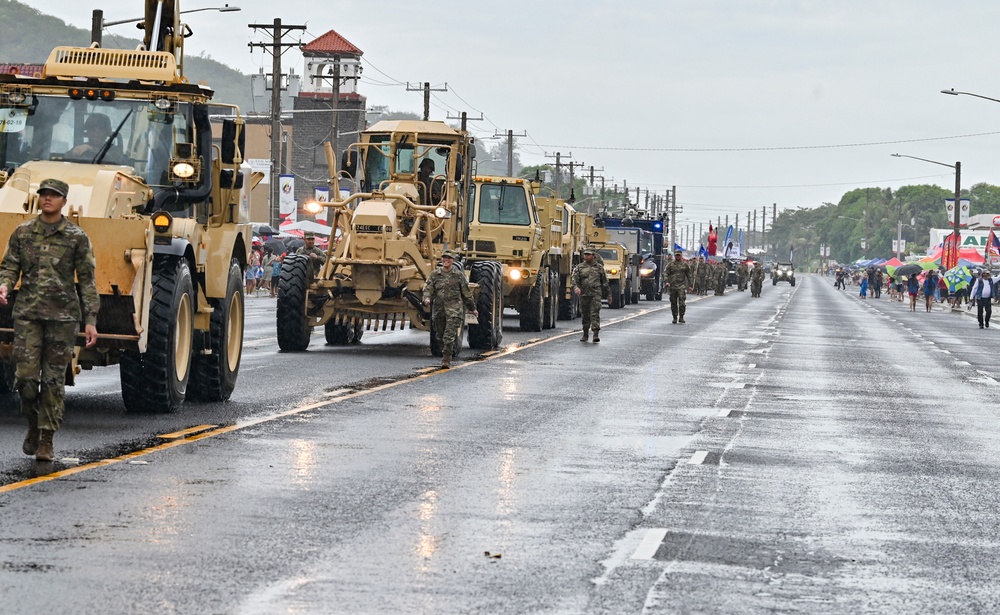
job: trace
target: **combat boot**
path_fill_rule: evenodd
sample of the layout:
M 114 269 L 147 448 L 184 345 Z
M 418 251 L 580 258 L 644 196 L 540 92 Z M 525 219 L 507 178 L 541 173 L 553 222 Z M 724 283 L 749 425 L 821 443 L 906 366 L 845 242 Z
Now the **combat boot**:
M 679 323 L 684 324 L 685 322 L 684 316 L 685 315 L 681 314 L 679 319 Z
M 587 342 L 589 338 L 589 329 L 584 328 L 586 329 L 583 329 L 583 333 L 581 338 L 580 341 L 583 342 Z
M 448 352 L 443 352 L 442 359 L 441 368 L 445 369 L 449 369 L 451 365 L 452 353 Z
M 36 452 L 35 457 L 37 461 L 53 461 L 54 454 L 53 451 L 53 431 L 51 430 L 41 429 Z
M 596 343 L 600 342 L 599 331 L 599 329 L 594 329 L 593 343 L 594 342 Z
M 38 447 L 40 434 L 37 424 L 30 424 L 28 430 L 23 442 L 22 450 L 25 455 L 31 456 L 35 455 Z

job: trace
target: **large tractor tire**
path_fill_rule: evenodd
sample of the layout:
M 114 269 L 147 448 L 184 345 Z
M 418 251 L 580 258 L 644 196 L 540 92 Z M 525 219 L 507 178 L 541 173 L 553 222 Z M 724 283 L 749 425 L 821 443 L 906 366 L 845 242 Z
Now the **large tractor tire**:
M 244 326 L 245 321 L 243 275 L 239 262 L 233 259 L 229 271 L 226 295 L 223 300 L 213 300 L 210 327 L 211 354 L 193 356 L 192 371 L 188 389 L 188 399 L 200 401 L 218 402 L 228 400 L 235 388 L 242 354 Z
M 347 345 L 356 342 L 356 326 L 351 324 L 337 324 L 332 320 L 325 323 L 325 338 L 328 345 Z
M 529 291 L 522 304 L 519 311 L 519 323 L 521 331 L 537 332 L 542 330 L 544 305 L 543 296 L 543 287 L 544 281 L 543 277 L 540 273 L 535 283 Z
M 282 263 L 276 306 L 277 338 L 279 349 L 284 352 L 300 352 L 307 349 L 310 342 L 311 332 L 305 312 L 306 301 L 309 282 L 308 257 L 301 255 L 287 255 Z
M 609 285 L 610 291 L 609 308 L 614 309 L 619 309 L 623 307 L 623 301 L 620 280 L 610 280 Z
M 130 351 L 123 354 L 120 365 L 123 400 L 128 411 L 165 413 L 175 411 L 185 399 L 191 372 L 193 350 L 195 297 L 193 284 L 188 263 L 185 258 L 169 257 L 154 261 L 147 345 L 146 353 Z
M 543 304 L 543 329 L 550 329 L 555 328 L 558 317 L 558 288 L 559 278 L 557 272 L 549 271 L 547 275 L 547 295 L 544 299 Z
M 499 263 L 491 261 L 482 261 L 471 264 L 470 280 L 480 286 L 480 293 L 477 305 L 478 314 L 478 324 L 468 326 L 468 342 L 471 349 L 488 350 L 498 347 L 502 340 L 503 293 L 502 280 L 502 268 Z
M 557 289 L 558 299 L 557 312 L 558 320 L 573 320 L 575 311 L 574 303 L 576 299 L 575 295 L 571 293 L 570 298 L 566 298 L 565 293 L 565 289 L 568 276 L 559 274 L 559 288 Z

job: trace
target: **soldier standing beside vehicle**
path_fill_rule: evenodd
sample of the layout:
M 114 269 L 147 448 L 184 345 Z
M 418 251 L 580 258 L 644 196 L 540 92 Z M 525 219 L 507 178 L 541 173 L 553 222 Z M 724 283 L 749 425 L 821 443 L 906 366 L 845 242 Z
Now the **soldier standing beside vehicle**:
M 304 245 L 297 250 L 295 254 L 308 256 L 309 260 L 309 273 L 311 278 L 316 278 L 326 260 L 326 252 L 315 245 L 315 233 L 307 230 L 303 235 Z
M 667 264 L 664 273 L 669 294 L 671 310 L 674 324 L 685 323 L 686 301 L 686 292 L 693 290 L 693 284 L 692 273 L 690 264 L 683 260 L 682 250 L 675 250 L 674 255 L 674 260 Z
M 594 251 L 586 248 L 583 252 L 584 261 L 575 266 L 571 275 L 575 295 L 579 295 L 583 329 L 582 342 L 588 341 L 590 328 L 594 331 L 593 342 L 599 342 L 601 299 L 606 298 L 610 299 L 610 285 L 603 264 L 596 261 Z
M 67 201 L 68 185 L 60 180 L 46 179 L 39 185 L 38 217 L 18 226 L 11 235 L 0 266 L 0 304 L 7 305 L 9 290 L 21 279 L 13 310 L 16 377 L 22 412 L 28 420 L 29 428 L 22 446 L 23 452 L 41 461 L 53 461 L 53 434 L 60 428 L 63 417 L 66 371 L 72 359 L 82 319 L 87 347 L 94 347 L 98 338 L 96 323 L 99 301 L 95 278 L 95 260 L 89 239 L 81 228 L 69 222 L 61 213 Z
M 446 250 L 442 255 L 441 264 L 428 278 L 423 289 L 423 304 L 431 307 L 432 325 L 436 340 L 442 351 L 442 360 L 441 367 L 447 369 L 450 365 L 457 336 L 465 317 L 465 308 L 478 318 L 478 313 L 474 299 L 463 271 L 454 267 L 455 253 Z

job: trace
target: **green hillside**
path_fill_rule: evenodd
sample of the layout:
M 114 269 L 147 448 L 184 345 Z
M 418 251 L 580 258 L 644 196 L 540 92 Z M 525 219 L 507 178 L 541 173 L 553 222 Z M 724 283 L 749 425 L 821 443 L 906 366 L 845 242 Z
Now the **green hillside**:
M 71 45 L 86 46 L 90 44 L 90 30 L 68 25 L 59 18 L 44 14 L 15 0 L 0 0 L 0 63 L 44 63 L 53 47 L 59 45 Z M 243 109 L 250 109 L 250 77 L 213 60 L 188 55 L 185 59 L 185 74 L 193 82 L 205 82 L 216 91 L 215 100 L 239 105 Z M 130 36 L 137 32 L 126 25 L 116 27 L 114 35 L 105 31 L 103 44 L 108 48 L 135 49 L 140 40 L 119 35 L 119 31 Z

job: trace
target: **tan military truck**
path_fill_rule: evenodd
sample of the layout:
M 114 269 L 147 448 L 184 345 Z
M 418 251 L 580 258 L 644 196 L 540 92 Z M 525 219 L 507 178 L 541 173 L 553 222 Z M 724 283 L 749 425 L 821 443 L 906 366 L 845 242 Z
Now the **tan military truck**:
M 608 278 L 610 290 L 610 298 L 607 306 L 612 309 L 621 309 L 631 300 L 629 289 L 635 278 L 631 271 L 635 268 L 629 264 L 630 254 L 626 247 L 617 243 L 592 242 L 590 246 L 603 261 L 606 274 Z
M 475 150 L 472 137 L 439 121 L 381 121 L 363 132 L 360 141 L 344 151 L 341 175 L 352 180 L 352 194 L 344 200 L 310 204 L 317 211 L 326 206 L 331 212 L 333 228 L 340 231 L 340 241 L 331 241 L 326 262 L 315 279 L 309 278 L 304 257 L 290 256 L 283 262 L 278 294 L 276 319 L 278 346 L 284 351 L 303 351 L 309 346 L 312 327 L 324 327 L 327 344 L 337 345 L 357 342 L 365 330 L 379 327 L 383 330 L 407 325 L 430 332 L 432 354 L 440 356 L 432 326 L 430 310 L 423 306 L 421 293 L 424 282 L 437 265 L 444 249 L 464 253 L 469 233 L 471 180 L 470 173 Z M 478 322 L 467 326 L 469 347 L 486 350 L 498 346 L 502 338 L 502 265 L 494 259 L 471 260 L 459 258 L 469 277 L 478 307 Z M 421 178 L 419 168 L 433 161 L 433 174 Z M 457 356 L 463 340 L 459 334 L 452 354 Z M 333 153 L 328 146 L 328 162 L 332 168 Z
M 560 225 L 562 220 L 551 220 L 547 211 L 540 212 L 534 199 L 540 184 L 528 180 L 510 177 L 476 176 L 473 181 L 474 214 L 471 220 L 468 245 L 468 257 L 474 261 L 483 259 L 498 260 L 503 267 L 503 306 L 518 311 L 520 330 L 525 331 L 539 331 L 556 326 L 562 252 L 562 238 L 560 228 L 553 229 L 553 225 Z
M 145 50 L 57 47 L 50 55 L 39 78 L 0 74 L 0 240 L 5 245 L 15 226 L 38 215 L 37 186 L 45 178 L 57 178 L 70 185 L 65 215 L 88 233 L 94 248 L 101 305 L 97 325 L 100 336 L 96 348 L 77 347 L 66 381 L 72 385 L 80 369 L 119 364 L 124 402 L 129 411 L 172 412 L 186 399 L 220 401 L 228 399 L 235 386 L 240 365 L 244 319 L 243 275 L 252 241 L 247 208 L 240 203 L 248 179 L 240 172 L 244 139 L 238 110 L 224 123 L 220 145 L 213 144 L 209 110 L 213 93 L 207 86 L 190 83 L 183 73 L 183 39 L 191 30 L 181 22 L 177 2 L 145 0 Z M 13 326 L 10 306 L 0 309 L 0 359 L 10 373 Z
M 549 243 L 560 246 L 558 266 L 559 278 L 556 300 L 556 314 L 558 320 L 571 320 L 580 316 L 578 297 L 573 293 L 571 275 L 573 267 L 582 260 L 582 250 L 589 242 L 587 235 L 588 221 L 591 217 L 583 212 L 578 212 L 571 203 L 559 198 L 536 196 L 535 200 L 539 213 L 543 234 L 547 234 Z

